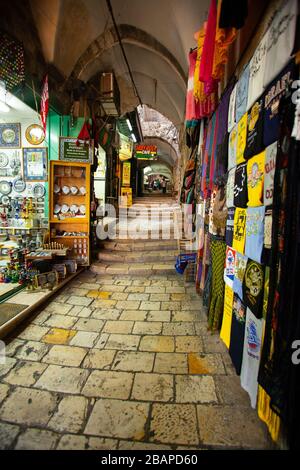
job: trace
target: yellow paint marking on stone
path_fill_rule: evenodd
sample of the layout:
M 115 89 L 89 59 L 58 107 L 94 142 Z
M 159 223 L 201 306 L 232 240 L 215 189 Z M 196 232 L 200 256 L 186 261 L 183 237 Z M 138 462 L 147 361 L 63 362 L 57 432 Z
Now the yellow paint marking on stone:
M 108 300 L 112 294 L 112 292 L 108 292 L 102 291 L 104 292 L 99 292 L 98 294 L 98 298 Z
M 189 353 L 188 356 L 188 361 L 189 373 L 192 374 L 210 374 L 210 371 L 204 366 L 204 362 L 201 357 L 201 356 L 198 355 L 193 353 Z
M 94 290 L 90 290 L 87 294 L 86 296 L 92 298 L 98 298 L 99 296 L 99 291 Z
M 55 344 L 66 344 L 76 335 L 77 331 L 73 330 L 69 330 L 56 328 L 52 328 L 42 339 L 42 341 L 46 343 Z

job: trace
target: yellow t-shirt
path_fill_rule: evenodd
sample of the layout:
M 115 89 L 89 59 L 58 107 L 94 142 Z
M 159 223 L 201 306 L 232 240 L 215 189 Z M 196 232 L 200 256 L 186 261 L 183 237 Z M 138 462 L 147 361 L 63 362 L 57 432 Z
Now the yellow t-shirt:
M 244 254 L 245 241 L 246 235 L 246 209 L 244 208 L 238 208 L 238 207 L 235 209 L 234 222 L 233 243 L 232 246 L 235 250 L 242 254 Z
M 248 195 L 248 207 L 254 207 L 263 206 L 264 175 L 265 157 L 265 149 L 264 151 L 253 157 L 248 161 L 247 166 L 247 173 Z
M 237 126 L 237 147 L 236 156 L 237 164 L 239 164 L 245 161 L 244 156 L 244 152 L 246 147 L 247 133 L 247 115 L 248 117 L 247 111 L 242 117 L 238 123 Z
M 233 289 L 232 289 L 226 284 L 225 286 L 224 305 L 223 317 L 221 330 L 220 335 L 220 337 L 223 341 L 229 350 L 230 344 L 232 316 L 233 299 L 234 295 Z

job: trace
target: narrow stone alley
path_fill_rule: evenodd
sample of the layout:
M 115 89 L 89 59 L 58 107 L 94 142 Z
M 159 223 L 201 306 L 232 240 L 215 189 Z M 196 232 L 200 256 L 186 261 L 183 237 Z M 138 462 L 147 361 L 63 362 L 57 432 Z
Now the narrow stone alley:
M 186 283 L 174 270 L 175 240 L 156 240 L 153 246 L 150 241 L 128 242 L 123 241 L 121 254 L 128 253 L 122 264 L 124 275 L 118 264 L 113 275 L 113 263 L 105 265 L 104 273 L 98 275 L 99 265 L 79 275 L 52 300 L 14 334 L 7 344 L 7 359 L 5 364 L 0 366 L 0 440 L 2 449 L 81 449 L 158 450 L 211 449 L 264 449 L 272 447 L 265 427 L 251 407 L 248 395 L 241 387 L 227 350 L 217 335 L 207 332 L 207 317 L 193 283 Z M 168 248 L 173 271 L 155 270 L 155 264 L 144 266 L 147 257 L 160 263 Z M 120 246 L 117 241 L 110 241 L 117 251 Z

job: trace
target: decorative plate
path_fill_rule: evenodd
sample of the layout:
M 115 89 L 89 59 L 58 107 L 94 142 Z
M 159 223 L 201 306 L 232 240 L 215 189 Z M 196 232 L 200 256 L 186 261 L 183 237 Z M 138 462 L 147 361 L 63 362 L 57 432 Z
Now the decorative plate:
M 42 143 L 44 141 L 45 137 L 44 131 L 42 127 L 40 125 L 36 124 L 32 124 L 27 128 L 25 132 L 25 136 L 28 142 L 33 145 L 38 145 Z
M 58 204 L 56 204 L 54 208 L 54 214 L 58 214 L 61 210 L 61 206 Z
M 43 184 L 38 183 L 36 184 L 35 184 L 33 188 L 33 192 L 34 196 L 40 198 L 38 197 L 43 197 L 45 194 L 45 188 Z
M 81 214 L 84 215 L 86 213 L 86 209 L 85 205 L 80 205 L 79 209 Z
M 21 179 L 23 178 L 16 178 L 13 183 L 13 187 L 15 191 L 19 193 L 23 192 L 26 188 L 26 184 L 24 180 Z
M 8 156 L 4 153 L 1 152 L 0 155 L 0 168 L 3 168 L 7 166 L 9 161 L 9 160 Z
M 20 124 L 18 123 L 0 123 L 0 147 L 5 148 L 20 148 L 21 140 Z
M 62 214 L 65 214 L 69 212 L 69 206 L 67 204 L 63 204 L 61 210 Z
M 11 193 L 12 189 L 12 184 L 10 182 L 6 181 L 1 181 L 0 184 L 0 193 L 4 194 L 2 195 L 7 195 Z
M 0 200 L 1 200 L 1 204 L 6 205 L 8 205 L 10 201 L 10 199 L 7 195 L 3 195 Z
M 76 213 L 74 214 L 78 213 L 78 209 L 79 209 L 77 205 L 76 204 L 72 204 L 70 208 L 71 212 Z

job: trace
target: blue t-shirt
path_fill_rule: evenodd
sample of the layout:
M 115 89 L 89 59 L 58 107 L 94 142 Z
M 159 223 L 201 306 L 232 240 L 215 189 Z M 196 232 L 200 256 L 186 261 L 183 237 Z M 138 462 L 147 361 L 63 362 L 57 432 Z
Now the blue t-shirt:
M 246 232 L 245 255 L 257 262 L 261 264 L 261 259 L 264 241 L 264 227 L 265 209 L 264 205 L 259 207 L 250 207 L 247 209 L 246 224 Z
M 248 64 L 241 75 L 240 79 L 237 83 L 236 100 L 236 124 L 239 121 L 247 110 L 248 93 L 249 77 L 250 69 L 249 64 Z

